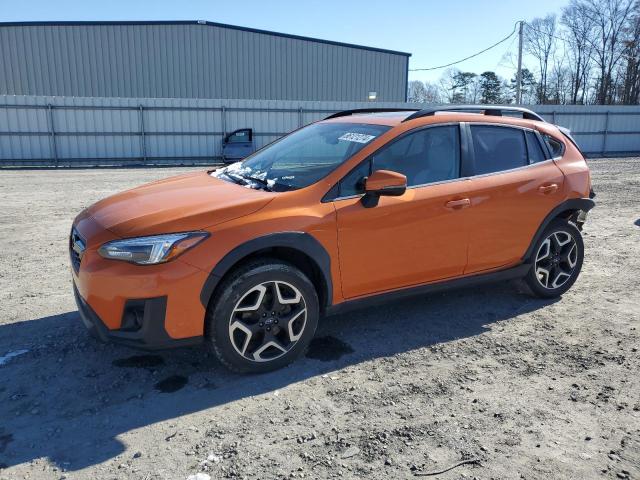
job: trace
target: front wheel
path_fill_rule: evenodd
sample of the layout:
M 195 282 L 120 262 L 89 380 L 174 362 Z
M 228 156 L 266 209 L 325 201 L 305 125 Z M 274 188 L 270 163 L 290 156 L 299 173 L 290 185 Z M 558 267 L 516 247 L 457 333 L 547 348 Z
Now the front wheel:
M 271 371 L 287 365 L 304 353 L 314 335 L 317 326 L 319 313 L 318 297 L 313 285 L 303 273 L 290 264 L 274 260 L 263 260 L 249 263 L 234 272 L 224 281 L 209 307 L 207 315 L 207 331 L 210 341 L 219 360 L 231 370 L 244 373 L 257 373 Z
M 584 246 L 581 234 L 577 227 L 563 219 L 555 219 L 547 228 L 536 245 L 534 252 L 534 261 L 532 267 L 525 278 L 526 283 L 535 295 L 544 298 L 555 298 L 566 292 L 575 282 L 581 270 L 584 256 Z

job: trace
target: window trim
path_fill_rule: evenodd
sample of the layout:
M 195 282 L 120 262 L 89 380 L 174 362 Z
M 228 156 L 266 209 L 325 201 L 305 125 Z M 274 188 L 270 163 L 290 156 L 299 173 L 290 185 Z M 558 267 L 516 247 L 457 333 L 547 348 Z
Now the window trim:
M 540 135 L 543 143 L 548 153 L 549 159 L 555 160 L 557 159 L 561 159 L 564 155 L 566 151 L 566 146 L 564 142 L 553 136 L 545 133 Z M 544 138 L 546 135 L 561 144 L 562 150 L 559 156 L 553 156 L 553 152 L 552 150 Z
M 541 137 L 539 133 L 535 130 L 525 129 L 525 140 L 527 151 L 528 163 L 529 165 L 538 164 L 550 159 L 549 156 L 544 146 L 541 142 Z M 538 162 L 532 162 L 531 158 L 529 154 L 529 146 L 530 148 L 529 141 L 530 143 L 529 137 L 527 134 L 528 132 L 532 132 L 537 141 L 544 158 L 545 159 Z
M 407 190 L 445 183 L 448 183 L 467 179 L 468 177 L 462 176 L 464 162 L 463 158 L 468 150 L 467 145 L 463 146 L 465 142 L 465 135 L 463 131 L 463 122 L 447 122 L 442 123 L 420 126 L 402 133 L 383 145 L 373 152 L 351 169 L 332 186 L 325 195 L 321 201 L 324 203 L 363 197 L 364 193 L 344 196 L 340 196 L 340 185 L 342 181 L 365 162 L 369 162 L 369 176 L 372 172 L 372 160 L 374 156 L 384 149 L 403 139 L 407 136 L 426 129 L 450 126 L 458 126 L 459 152 L 459 177 L 457 178 L 426 183 L 417 185 L 407 186 Z M 336 197 L 330 197 L 329 195 L 337 184 L 338 192 Z
M 493 126 L 522 130 L 526 148 L 527 137 L 525 134 L 526 131 L 532 131 L 538 136 L 538 140 L 541 141 L 540 132 L 532 128 L 524 126 L 498 123 L 488 122 L 465 122 L 467 125 L 467 131 L 469 147 L 470 168 L 469 172 L 469 178 L 480 178 L 493 175 L 497 175 L 525 169 L 544 164 L 553 160 L 550 156 L 543 161 L 539 162 L 531 163 L 527 150 L 527 159 L 528 163 L 525 165 L 509 169 L 481 174 L 475 174 L 475 153 L 471 133 L 471 126 L 477 125 L 480 126 Z M 548 148 L 546 142 L 542 142 L 543 153 L 549 154 Z

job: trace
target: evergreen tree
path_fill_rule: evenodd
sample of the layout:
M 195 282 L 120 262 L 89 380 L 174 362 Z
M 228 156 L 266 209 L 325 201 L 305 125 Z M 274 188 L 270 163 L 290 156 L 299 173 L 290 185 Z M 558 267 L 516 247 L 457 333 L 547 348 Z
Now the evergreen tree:
M 500 103 L 502 96 L 502 82 L 495 72 L 487 71 L 480 75 L 481 77 L 480 83 L 481 93 L 481 103 L 488 104 L 495 104 Z

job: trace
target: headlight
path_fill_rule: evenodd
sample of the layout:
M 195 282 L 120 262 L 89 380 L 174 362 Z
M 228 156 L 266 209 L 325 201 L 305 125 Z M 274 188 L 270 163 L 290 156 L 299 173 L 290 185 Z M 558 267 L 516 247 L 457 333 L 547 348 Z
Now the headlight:
M 103 257 L 107 259 L 120 260 L 142 265 L 156 264 L 166 262 L 176 257 L 185 251 L 193 247 L 209 236 L 208 232 L 188 232 L 184 233 L 180 233 L 133 238 L 113 241 L 104 244 L 99 248 L 98 253 Z

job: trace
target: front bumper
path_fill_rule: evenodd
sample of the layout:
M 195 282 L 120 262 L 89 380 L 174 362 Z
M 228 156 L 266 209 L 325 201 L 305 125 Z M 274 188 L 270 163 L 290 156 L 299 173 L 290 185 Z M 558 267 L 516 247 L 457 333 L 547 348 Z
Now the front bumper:
M 98 254 L 97 249 L 102 244 L 117 238 L 87 214 L 81 214 L 74 223 L 69 248 L 71 259 L 71 273 L 75 299 L 84 323 L 98 338 L 131 346 L 152 349 L 194 344 L 201 341 L 204 331 L 205 307 L 200 303 L 199 294 L 209 274 L 178 259 L 163 264 L 139 266 L 125 262 L 105 259 Z
M 202 336 L 176 339 L 170 337 L 165 329 L 165 320 L 167 297 L 150 298 L 142 300 L 142 315 L 140 328 L 133 330 L 116 329 L 110 330 L 86 301 L 82 298 L 74 282 L 73 286 L 74 296 L 81 319 L 91 334 L 103 341 L 107 341 L 132 347 L 150 350 L 188 346 L 202 343 Z

